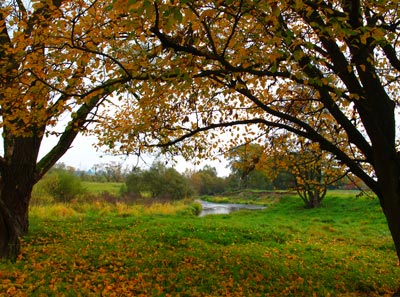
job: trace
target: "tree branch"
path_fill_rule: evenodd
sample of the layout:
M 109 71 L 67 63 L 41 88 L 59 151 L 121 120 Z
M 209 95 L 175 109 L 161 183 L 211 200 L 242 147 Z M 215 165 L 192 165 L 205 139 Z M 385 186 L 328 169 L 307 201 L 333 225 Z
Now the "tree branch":
M 396 51 L 391 45 L 387 43 L 388 44 L 383 45 L 382 48 L 391 65 L 397 70 L 400 71 L 400 60 L 397 56 L 397 52 Z
M 100 86 L 96 87 L 86 94 L 86 97 L 93 96 L 89 101 L 81 106 L 74 114 L 61 136 L 58 142 L 49 153 L 38 162 L 36 168 L 35 181 L 38 181 L 65 153 L 70 147 L 72 143 L 82 128 L 86 125 L 88 116 L 95 107 L 98 106 L 99 102 L 113 92 L 115 84 L 120 84 L 126 82 L 122 80 L 110 80 L 109 84 L 105 86 Z M 100 92 L 97 95 L 96 92 Z

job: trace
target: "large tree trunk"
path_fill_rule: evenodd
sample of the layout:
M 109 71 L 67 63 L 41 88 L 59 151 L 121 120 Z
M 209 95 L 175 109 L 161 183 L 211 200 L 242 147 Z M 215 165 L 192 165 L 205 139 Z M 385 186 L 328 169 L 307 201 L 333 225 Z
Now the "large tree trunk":
M 15 222 L 21 235 L 25 235 L 28 231 L 29 225 L 28 215 L 29 203 L 33 186 L 33 179 L 28 179 L 28 174 L 21 172 L 20 175 L 13 180 L 7 180 L 7 178 L 2 177 L 2 189 L 0 197 L 2 204 L 5 206 Z
M 6 159 L 2 165 L 0 187 L 1 187 L 0 202 L 0 258 L 15 259 L 20 251 L 19 237 L 28 233 L 29 224 L 28 213 L 31 194 L 33 186 L 37 180 L 35 176 L 36 160 L 40 144 L 39 139 L 34 137 L 20 137 L 10 138 L 5 138 Z
M 29 179 L 29 174 L 21 170 L 15 170 L 19 172 L 19 176 L 14 176 L 14 178 L 3 174 L 1 182 L 2 182 L 2 188 L 0 198 L 0 213 L 1 217 L 0 222 L 0 257 L 4 258 L 15 259 L 20 251 L 19 237 L 26 234 L 28 232 L 29 222 L 28 218 L 29 202 L 33 185 L 33 179 Z
M 400 176 L 398 173 L 397 176 L 387 177 L 386 181 L 382 183 L 382 193 L 379 197 L 382 208 L 384 213 L 387 220 L 388 226 L 392 236 L 396 250 L 399 261 L 400 261 L 400 179 L 399 181 Z M 387 167 L 393 167 L 388 165 Z
M 15 261 L 17 256 L 20 252 L 20 248 L 19 233 L 15 224 L 13 215 L 10 212 L 5 204 L 0 200 L 0 254 L 1 258 L 6 258 Z
M 398 193 L 392 195 L 391 199 L 387 199 L 385 200 L 385 204 L 383 210 L 386 217 L 391 235 L 393 239 L 399 261 L 400 261 L 400 194 Z M 388 200 L 392 200 L 389 203 Z
M 395 191 L 385 190 L 383 196 L 379 197 L 383 211 L 386 217 L 388 225 L 394 244 L 399 262 L 400 264 L 400 193 L 398 189 L 400 188 L 400 182 L 397 178 L 397 190 Z M 393 297 L 400 297 L 400 286 L 393 295 Z
M 378 187 L 375 191 L 379 199 L 383 211 L 386 218 L 396 251 L 399 262 L 400 260 L 400 160 L 399 155 L 396 151 L 394 137 L 395 133 L 389 129 L 383 130 L 384 124 L 382 124 L 382 130 L 376 129 L 376 134 L 371 134 L 374 145 L 374 157 L 375 161 L 374 168 L 378 183 Z M 400 296 L 400 287 L 397 292 L 393 296 Z M 394 130 L 395 124 L 386 126 L 393 126 Z M 381 131 L 389 131 L 385 133 Z

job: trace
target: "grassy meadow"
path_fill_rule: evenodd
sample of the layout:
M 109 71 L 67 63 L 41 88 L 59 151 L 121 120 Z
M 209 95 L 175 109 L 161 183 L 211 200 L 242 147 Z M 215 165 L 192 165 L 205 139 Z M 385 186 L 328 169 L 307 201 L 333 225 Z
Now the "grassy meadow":
M 83 188 L 88 192 L 94 194 L 101 194 L 105 192 L 109 193 L 113 195 L 119 195 L 121 188 L 124 184 L 125 183 L 115 182 L 93 182 L 83 181 L 82 184 Z
M 30 215 L 30 234 L 23 239 L 23 252 L 15 264 L 4 262 L 0 264 L 0 296 L 390 296 L 399 285 L 400 273 L 394 249 L 387 226 L 376 199 L 364 197 L 356 198 L 354 193 L 336 192 L 329 193 L 321 208 L 309 210 L 303 208 L 302 201 L 295 196 L 277 195 L 253 195 L 253 201 L 266 204 L 269 208 L 259 211 L 242 211 L 226 215 L 196 216 L 196 203 L 186 201 L 164 204 L 130 205 L 101 203 L 59 204 L 32 207 Z M 243 201 L 246 197 L 242 194 L 234 201 Z M 226 196 L 215 198 L 227 201 Z

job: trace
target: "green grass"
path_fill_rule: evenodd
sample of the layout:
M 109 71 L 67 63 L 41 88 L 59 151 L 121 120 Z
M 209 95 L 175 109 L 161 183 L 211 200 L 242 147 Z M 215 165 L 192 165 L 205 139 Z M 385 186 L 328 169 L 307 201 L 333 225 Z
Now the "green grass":
M 31 232 L 23 241 L 23 252 L 16 264 L 0 263 L 0 296 L 17 296 L 388 296 L 398 287 L 400 275 L 393 245 L 383 216 L 376 200 L 351 196 L 333 192 L 325 200 L 322 208 L 309 210 L 304 209 L 299 198 L 283 196 L 268 205 L 267 209 L 260 211 L 243 211 L 227 215 L 215 215 L 197 218 L 192 213 L 190 204 L 179 203 L 168 205 L 148 206 L 98 205 L 80 208 L 69 205 L 59 205 L 57 210 L 33 208 L 31 212 Z M 265 197 L 263 203 L 268 204 Z
M 121 187 L 124 183 L 114 182 L 104 182 L 106 183 L 98 182 L 90 182 L 84 181 L 83 183 L 82 181 L 83 188 L 88 192 L 92 194 L 101 194 L 105 192 L 107 192 L 116 196 L 118 196 L 120 192 Z

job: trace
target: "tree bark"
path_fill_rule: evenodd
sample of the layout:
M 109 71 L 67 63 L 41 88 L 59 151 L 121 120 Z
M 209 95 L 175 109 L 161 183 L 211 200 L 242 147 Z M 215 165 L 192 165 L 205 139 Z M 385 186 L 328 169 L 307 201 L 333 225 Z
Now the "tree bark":
M 29 223 L 28 215 L 29 207 L 29 202 L 33 186 L 33 179 L 27 182 L 29 174 L 23 171 L 17 170 L 20 174 L 19 176 L 15 176 L 13 181 L 8 175 L 2 176 L 2 188 L 0 198 L 0 257 L 15 260 L 20 252 L 20 244 L 19 237 L 28 233 Z
M 378 196 L 381 204 L 382 209 L 385 215 L 392 238 L 393 239 L 399 261 L 400 263 L 400 179 L 400 175 L 395 176 L 393 173 L 392 176 L 387 178 L 382 184 L 382 195 Z M 388 165 L 387 167 L 393 167 Z
M 385 215 L 391 235 L 395 248 L 399 263 L 400 263 L 400 191 L 398 190 L 400 187 L 400 182 L 398 177 L 397 179 L 397 190 L 394 191 L 389 189 L 385 190 L 383 195 L 379 197 L 383 211 Z M 395 297 L 400 297 L 400 286 L 392 296 Z
M 7 206 L 0 200 L 0 257 L 9 259 L 15 262 L 17 256 L 20 252 L 20 243 L 18 231 L 12 215 L 8 210 Z
M 35 177 L 36 161 L 40 145 L 40 137 L 33 136 L 29 137 L 13 137 L 9 134 L 4 138 L 5 154 L 6 157 L 2 164 L 0 186 L 1 191 L 0 198 L 0 258 L 6 258 L 15 260 L 20 251 L 20 245 L 19 238 L 28 232 L 29 224 L 28 211 L 29 213 L 29 204 L 33 187 L 37 179 Z
M 33 180 L 26 181 L 26 178 L 23 177 L 26 173 L 21 172 L 21 175 L 15 178 L 15 181 L 6 181 L 3 183 L 0 198 L 3 205 L 8 211 L 15 222 L 17 229 L 22 236 L 28 232 L 29 224 L 28 216 L 29 204 L 30 199 L 33 186 Z
M 397 254 L 400 262 L 400 202 L 399 204 L 400 199 L 400 195 L 398 194 L 392 197 L 392 202 L 390 206 L 386 204 L 383 210 L 387 220 L 390 232 L 394 242 Z

